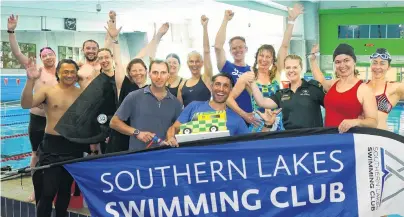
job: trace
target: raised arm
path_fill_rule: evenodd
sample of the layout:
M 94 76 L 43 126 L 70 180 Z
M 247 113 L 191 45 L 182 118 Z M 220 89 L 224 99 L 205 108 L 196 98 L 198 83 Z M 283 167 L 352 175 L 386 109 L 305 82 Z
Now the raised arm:
M 204 69 L 204 73 L 202 78 L 205 83 L 208 87 L 210 87 L 211 81 L 213 75 L 212 62 L 211 63 L 210 49 L 208 33 L 208 27 L 207 27 L 209 19 L 204 15 L 201 18 L 201 23 L 203 27 L 203 49 Z
M 154 59 L 155 57 L 158 45 L 160 42 L 162 37 L 165 35 L 169 28 L 169 23 L 164 23 L 160 28 L 157 33 L 157 34 L 154 35 L 152 40 L 143 48 L 141 50 L 135 57 L 136 58 L 140 58 L 140 59 L 148 56 L 149 57 Z
M 115 80 L 117 89 L 118 97 L 119 97 L 120 90 L 122 86 L 123 81 L 125 77 L 125 71 L 122 63 L 120 47 L 118 40 L 120 31 L 121 31 L 122 27 L 121 26 L 118 30 L 116 27 L 116 21 L 111 19 L 108 22 L 108 26 L 107 31 L 111 40 L 112 40 L 113 56 L 115 64 Z
M 107 31 L 105 35 L 104 47 L 109 49 L 112 50 L 113 50 L 113 42 L 108 32 L 108 28 Z M 111 10 L 109 13 L 109 21 L 108 20 L 107 24 L 109 27 L 109 22 L 111 22 L 116 23 L 116 12 Z
M 226 62 L 226 58 L 225 53 L 224 46 L 226 38 L 226 31 L 228 22 L 233 18 L 234 14 L 235 13 L 230 10 L 226 10 L 225 13 L 223 20 L 223 21 L 218 32 L 216 36 L 215 43 L 215 49 L 217 64 L 218 69 L 220 72 L 223 68 Z
M 290 42 L 293 32 L 294 23 L 298 16 L 303 13 L 303 6 L 300 4 L 295 4 L 293 8 L 294 9 L 288 10 L 289 15 L 288 16 L 288 22 L 283 38 L 282 43 L 279 49 L 277 59 L 277 68 L 278 68 L 277 72 L 277 76 L 280 76 L 281 71 L 284 69 L 284 61 L 288 53 L 288 50 Z
M 34 93 L 33 92 L 34 87 L 36 80 L 40 77 L 41 73 L 41 72 L 38 71 L 35 63 L 35 59 L 31 58 L 25 66 L 27 73 L 27 80 L 21 95 L 21 107 L 25 109 L 29 109 L 31 108 L 40 106 L 45 100 L 46 98 L 46 90 L 50 87 L 46 86 L 45 86 Z
M 314 79 L 321 83 L 325 91 L 328 92 L 336 80 L 334 79 L 330 80 L 326 80 L 316 60 L 316 55 L 319 51 L 319 48 L 317 43 L 316 45 L 314 45 L 311 51 L 310 58 L 310 64 L 312 72 Z
M 19 62 L 19 63 L 23 65 L 28 64 L 29 60 L 28 57 L 21 53 L 16 37 L 15 33 L 9 33 L 9 39 L 11 50 L 13 54 L 17 59 Z M 18 21 L 18 15 L 16 16 L 12 15 L 8 18 L 8 22 L 7 27 L 9 31 L 15 31 Z

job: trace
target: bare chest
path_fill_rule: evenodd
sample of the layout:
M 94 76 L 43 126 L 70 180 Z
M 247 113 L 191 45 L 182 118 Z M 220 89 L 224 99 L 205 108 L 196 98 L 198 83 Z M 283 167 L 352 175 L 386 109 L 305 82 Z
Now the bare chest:
M 50 91 L 47 96 L 47 100 L 46 102 L 48 111 L 58 112 L 65 112 L 75 101 L 79 96 L 81 92 L 77 89 L 78 90 L 70 91 L 58 90 Z

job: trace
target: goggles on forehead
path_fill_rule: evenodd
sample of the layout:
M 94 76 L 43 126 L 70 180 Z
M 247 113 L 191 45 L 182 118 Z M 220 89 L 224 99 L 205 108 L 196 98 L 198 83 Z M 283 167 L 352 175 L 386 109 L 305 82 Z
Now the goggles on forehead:
M 387 52 L 385 53 L 375 53 L 370 56 L 371 59 L 374 59 L 378 57 L 382 58 L 384 60 L 391 60 L 391 57 L 389 53 Z

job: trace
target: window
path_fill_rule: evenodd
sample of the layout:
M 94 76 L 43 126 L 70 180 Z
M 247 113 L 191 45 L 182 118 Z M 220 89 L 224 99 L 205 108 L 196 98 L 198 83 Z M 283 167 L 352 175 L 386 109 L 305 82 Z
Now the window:
M 369 25 L 363 24 L 365 25 L 342 25 L 338 26 L 338 38 L 341 39 L 354 39 L 352 38 L 359 39 L 375 39 L 380 38 L 378 39 L 389 38 L 404 38 L 404 24 L 387 24 L 373 25 Z
M 386 25 L 371 25 L 370 28 L 370 38 L 386 38 Z
M 369 30 L 370 26 L 368 25 L 359 25 L 358 27 L 354 29 L 354 38 L 369 38 L 370 33 Z
M 400 34 L 403 29 L 400 27 L 403 25 L 398 25 L 398 24 L 396 25 L 387 25 L 387 38 L 400 38 Z

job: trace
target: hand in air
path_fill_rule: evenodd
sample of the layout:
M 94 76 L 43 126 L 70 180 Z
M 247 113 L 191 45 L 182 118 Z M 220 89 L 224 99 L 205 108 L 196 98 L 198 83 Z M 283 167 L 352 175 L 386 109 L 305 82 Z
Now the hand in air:
M 29 63 L 25 64 L 25 68 L 27 73 L 27 78 L 30 79 L 34 79 L 34 80 L 38 79 L 41 75 L 41 71 L 38 71 L 36 64 L 36 59 L 31 57 L 28 62 Z
M 202 26 L 206 27 L 208 23 L 209 19 L 209 18 L 204 15 L 202 15 L 201 18 L 201 22 Z
M 293 8 L 289 8 L 288 13 L 288 20 L 292 21 L 296 20 L 299 15 L 304 13 L 304 7 L 300 4 L 295 4 Z
M 8 19 L 7 28 L 8 30 L 13 31 L 16 29 L 18 21 L 18 15 L 14 16 L 15 15 L 11 15 Z
M 228 22 L 229 21 L 234 17 L 234 12 L 230 10 L 226 10 L 225 13 L 225 18 Z
M 283 110 L 280 108 L 278 109 L 273 111 L 270 109 L 265 109 L 265 113 L 263 113 L 257 110 L 257 114 L 264 120 L 267 125 L 273 125 L 273 124 L 276 120 L 276 116 Z
M 109 16 L 110 20 L 116 21 L 116 12 L 112 10 L 109 12 Z
M 318 44 L 314 44 L 311 50 L 310 58 L 311 60 L 315 60 L 316 59 L 316 55 L 319 51 L 319 46 Z
M 157 34 L 161 37 L 166 34 L 169 29 L 169 23 L 167 22 L 163 24 L 159 29 Z
M 114 11 L 110 11 L 110 18 L 111 18 L 111 13 L 114 18 L 114 20 L 112 19 L 109 20 L 107 23 L 108 28 L 104 26 L 104 27 L 107 31 L 109 35 L 112 39 L 116 39 L 120 32 L 122 28 L 122 25 L 118 30 L 116 27 L 116 13 Z

